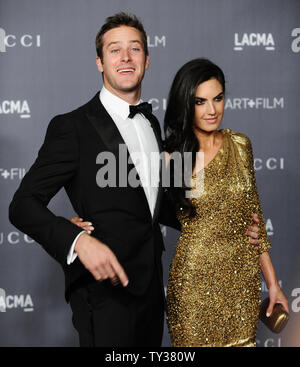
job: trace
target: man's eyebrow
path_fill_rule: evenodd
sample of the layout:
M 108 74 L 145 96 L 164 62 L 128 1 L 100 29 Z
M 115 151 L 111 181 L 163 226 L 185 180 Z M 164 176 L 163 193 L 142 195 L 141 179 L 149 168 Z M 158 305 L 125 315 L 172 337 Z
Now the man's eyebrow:
M 142 44 L 143 43 L 139 40 L 132 40 L 128 42 L 133 43 L 138 43 Z
M 112 45 L 120 44 L 123 42 L 119 41 L 113 41 L 111 42 L 106 46 L 109 47 Z M 138 43 L 142 45 L 142 42 L 139 40 L 132 40 L 128 42 L 131 43 Z

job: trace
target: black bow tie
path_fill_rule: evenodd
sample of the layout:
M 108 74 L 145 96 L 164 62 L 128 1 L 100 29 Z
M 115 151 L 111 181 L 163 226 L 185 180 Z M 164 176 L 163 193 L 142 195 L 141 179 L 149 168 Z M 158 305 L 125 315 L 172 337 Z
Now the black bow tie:
M 152 112 L 152 106 L 150 103 L 144 102 L 137 105 L 130 105 L 129 107 L 130 111 L 129 118 L 133 118 L 137 113 L 141 113 L 146 117 L 148 117 Z

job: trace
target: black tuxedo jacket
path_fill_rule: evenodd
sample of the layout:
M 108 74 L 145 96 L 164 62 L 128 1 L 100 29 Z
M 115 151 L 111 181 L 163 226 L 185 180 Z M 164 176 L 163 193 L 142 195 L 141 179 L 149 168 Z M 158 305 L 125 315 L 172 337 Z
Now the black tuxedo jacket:
M 158 270 L 162 280 L 161 255 L 164 248 L 162 236 L 158 220 L 164 194 L 164 189 L 160 186 L 153 218 L 142 186 L 134 187 L 107 187 L 101 188 L 97 185 L 96 176 L 99 169 L 107 163 L 97 164 L 96 159 L 99 153 L 106 151 L 115 154 L 117 166 L 119 162 L 119 144 L 125 144 L 115 124 L 99 100 L 99 91 L 92 100 L 74 111 L 54 117 L 49 124 L 44 142 L 33 165 L 23 179 L 11 202 L 9 210 L 10 221 L 20 230 L 42 245 L 45 250 L 62 265 L 65 275 L 65 294 L 67 301 L 73 289 L 92 279 L 91 275 L 77 258 L 71 265 L 67 265 L 67 255 L 74 240 L 81 230 L 67 219 L 53 214 L 47 207 L 50 200 L 60 189 L 64 187 L 76 213 L 85 220 L 91 221 L 95 229 L 92 234 L 111 248 L 124 268 L 129 278 L 128 291 L 137 294 L 142 294 L 146 291 L 154 270 Z M 150 121 L 161 151 L 162 146 L 159 122 L 154 118 Z M 173 222 L 172 215 L 164 214 L 165 222 Z M 128 172 L 135 169 L 133 164 L 128 163 Z M 110 282 L 106 281 L 108 287 Z M 129 154 L 127 149 L 127 159 Z

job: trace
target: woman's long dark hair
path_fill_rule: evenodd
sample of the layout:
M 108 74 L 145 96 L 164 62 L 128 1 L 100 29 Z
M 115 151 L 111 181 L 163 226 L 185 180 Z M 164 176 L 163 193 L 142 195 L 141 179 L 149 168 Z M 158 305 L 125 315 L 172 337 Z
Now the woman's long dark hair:
M 222 70 L 210 60 L 202 58 L 198 58 L 188 62 L 181 67 L 176 74 L 170 89 L 164 121 L 165 143 L 165 150 L 170 153 L 179 152 L 182 158 L 185 152 L 190 152 L 192 156 L 192 168 L 194 170 L 196 154 L 199 150 L 200 146 L 193 130 L 195 106 L 195 95 L 197 87 L 202 83 L 210 79 L 214 78 L 219 81 L 223 89 L 223 93 L 225 93 L 225 78 Z M 195 209 L 190 200 L 186 196 L 186 190 L 190 188 L 184 184 L 184 172 L 185 168 L 183 164 L 181 175 L 181 187 L 175 187 L 174 182 L 174 166 L 170 168 L 171 186 L 168 192 L 176 208 L 182 208 L 189 216 L 195 216 Z

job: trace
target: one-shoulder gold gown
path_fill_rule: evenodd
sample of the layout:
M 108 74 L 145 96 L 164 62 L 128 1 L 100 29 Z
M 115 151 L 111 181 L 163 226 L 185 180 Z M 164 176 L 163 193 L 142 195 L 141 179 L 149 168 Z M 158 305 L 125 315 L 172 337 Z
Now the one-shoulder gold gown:
M 201 171 L 192 178 L 193 194 L 192 202 L 196 208 L 196 216 L 190 220 L 181 210 L 177 214 L 182 226 L 182 230 L 170 268 L 167 296 L 168 310 L 167 319 L 172 345 L 177 347 L 220 346 L 255 346 L 260 300 L 260 273 L 259 254 L 268 250 L 270 246 L 267 236 L 258 196 L 255 178 L 251 142 L 245 135 L 223 128 L 223 142 L 215 158 Z M 258 213 L 260 221 L 260 241 L 258 252 L 245 233 L 249 224 L 253 224 L 252 213 Z M 201 190 L 201 185 L 196 185 L 204 171 L 204 192 L 199 191 L 198 198 L 196 190 Z

